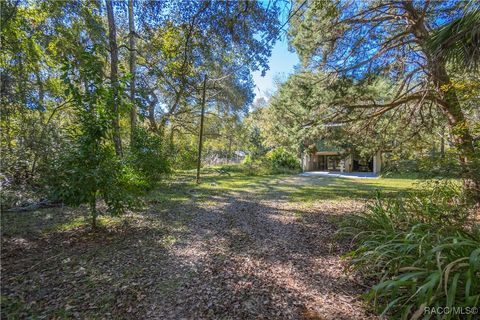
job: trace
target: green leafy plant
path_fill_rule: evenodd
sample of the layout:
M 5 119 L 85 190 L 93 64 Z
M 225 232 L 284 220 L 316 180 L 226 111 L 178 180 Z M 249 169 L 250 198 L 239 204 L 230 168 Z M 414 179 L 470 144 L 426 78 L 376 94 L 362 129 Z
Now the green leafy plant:
M 131 154 L 130 161 L 132 166 L 136 168 L 145 180 L 151 186 L 155 185 L 158 182 L 167 174 L 171 172 L 171 165 L 160 136 L 144 128 L 140 127 L 135 130 L 134 142 L 131 148 Z
M 348 226 L 342 229 L 342 233 L 348 234 L 354 238 L 355 249 L 346 256 L 350 269 L 361 273 L 365 277 L 377 282 L 364 297 L 383 315 L 389 314 L 389 318 L 416 319 L 423 317 L 427 319 L 433 316 L 424 313 L 425 307 L 478 307 L 480 303 L 480 230 L 471 213 L 472 209 L 466 200 L 460 188 L 453 182 L 434 181 L 425 186 L 425 191 L 418 193 L 409 193 L 397 198 L 385 198 L 380 195 L 368 205 L 364 213 L 349 220 Z M 454 313 L 443 315 L 445 319 L 455 318 Z
M 77 74 L 70 72 L 68 66 L 65 67 L 64 81 L 69 89 L 65 92 L 73 97 L 76 129 L 71 131 L 71 143 L 54 156 L 46 172 L 46 188 L 51 198 L 75 206 L 87 204 L 90 209 L 92 227 L 96 227 L 96 222 L 99 212 L 97 208 L 97 200 L 101 199 L 105 201 L 107 213 L 115 215 L 134 205 L 135 198 L 141 188 L 142 181 L 133 169 L 129 167 L 125 161 L 116 156 L 111 139 L 113 121 L 115 114 L 111 107 L 112 95 L 112 90 L 104 88 L 102 79 L 97 72 L 102 66 L 101 62 L 94 52 L 85 52 L 81 55 L 85 61 L 85 69 L 80 69 Z M 87 88 L 83 90 L 81 85 Z
M 105 140 L 106 134 L 110 124 L 108 116 L 98 113 L 85 112 L 80 117 L 83 126 L 82 134 L 78 136 L 75 142 L 68 150 L 64 150 L 52 161 L 47 180 L 48 190 L 51 198 L 74 206 L 89 204 L 92 221 L 92 226 L 96 228 L 96 219 L 99 213 L 97 209 L 97 199 L 104 199 L 107 209 L 107 213 L 115 215 L 134 205 L 135 197 L 140 189 L 141 180 L 132 169 L 116 157 L 113 146 Z
M 270 151 L 266 154 L 266 159 L 271 168 L 273 172 L 278 173 L 295 171 L 296 172 L 300 171 L 301 167 L 298 159 L 295 155 L 287 151 L 283 147 L 279 147 Z

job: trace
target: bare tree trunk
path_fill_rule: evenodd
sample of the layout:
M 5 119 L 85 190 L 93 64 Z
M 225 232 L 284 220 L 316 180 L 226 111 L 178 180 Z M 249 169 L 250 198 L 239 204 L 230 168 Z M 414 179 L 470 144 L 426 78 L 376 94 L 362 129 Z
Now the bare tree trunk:
M 152 100 L 148 99 L 148 103 L 149 103 L 147 111 L 148 111 L 147 117 L 150 123 L 150 129 L 152 132 L 156 132 L 158 128 L 155 117 L 155 106 L 158 102 L 158 98 L 154 92 L 153 91 L 149 94 L 153 97 Z
M 441 138 L 440 153 L 442 158 L 446 157 L 445 156 L 445 131 L 443 127 L 441 133 Z
M 131 133 L 131 146 L 134 142 L 134 136 L 136 128 L 137 116 L 137 111 L 135 101 L 135 93 L 136 89 L 135 85 L 136 67 L 136 57 L 135 28 L 134 19 L 133 0 L 128 0 L 129 29 L 129 41 L 130 51 L 129 64 L 130 72 L 132 76 L 130 80 L 130 91 L 131 109 L 130 113 Z
M 233 135 L 231 134 L 229 134 L 229 142 L 227 154 L 228 154 L 227 157 L 227 163 L 230 163 L 232 158 L 232 145 Z
M 121 139 L 120 135 L 119 114 L 118 91 L 118 48 L 116 40 L 116 26 L 115 24 L 113 8 L 111 0 L 106 0 L 107 17 L 108 21 L 109 35 L 109 39 L 111 62 L 111 68 L 110 75 L 113 94 L 112 108 L 114 114 L 112 122 L 113 130 L 113 140 L 115 147 L 116 154 L 121 157 L 123 156 L 123 152 Z
M 96 197 L 97 196 L 93 195 L 91 200 L 90 203 L 91 221 L 92 230 L 97 228 L 97 219 L 98 213 L 96 207 Z
M 197 164 L 197 169 L 196 184 L 200 183 L 200 175 L 201 161 L 203 142 L 203 132 L 204 122 L 205 102 L 206 88 L 207 76 L 205 75 L 203 84 L 201 112 L 200 126 L 199 137 L 198 157 Z

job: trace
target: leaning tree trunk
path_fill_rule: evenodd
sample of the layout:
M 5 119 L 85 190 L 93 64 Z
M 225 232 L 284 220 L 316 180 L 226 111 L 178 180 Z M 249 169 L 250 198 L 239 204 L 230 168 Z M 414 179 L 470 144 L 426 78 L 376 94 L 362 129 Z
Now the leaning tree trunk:
M 136 64 L 136 57 L 135 28 L 134 19 L 133 0 L 128 0 L 129 31 L 129 44 L 130 48 L 129 50 L 130 54 L 129 61 L 129 66 L 131 75 L 130 84 L 130 91 L 131 109 L 130 113 L 131 131 L 131 146 L 134 142 L 134 136 L 136 128 L 137 116 L 137 112 L 135 102 L 135 92 L 136 88 L 135 86 Z
M 426 66 L 432 83 L 436 91 L 437 98 L 437 104 L 447 119 L 450 131 L 452 134 L 454 144 L 458 152 L 459 161 L 461 165 L 462 169 L 464 184 L 469 193 L 471 193 L 475 199 L 480 200 L 480 182 L 478 177 L 472 170 L 472 164 L 475 160 L 475 156 L 474 140 L 459 101 L 456 93 L 454 89 L 450 87 L 451 81 L 446 66 L 446 62 L 442 56 L 433 55 L 428 48 L 427 43 L 430 38 L 430 32 L 426 25 L 423 17 L 415 8 L 413 3 L 409 1 L 404 1 L 403 5 L 411 22 L 411 31 L 421 45 L 422 50 L 425 55 L 427 62 Z
M 476 161 L 475 157 L 479 158 L 475 154 L 474 140 L 472 136 L 471 131 L 464 114 L 454 89 L 448 89 L 444 94 L 440 107 L 447 118 L 450 130 L 452 134 L 454 144 L 457 150 L 460 164 L 461 164 L 464 186 L 466 190 L 472 198 L 480 202 L 480 180 L 478 174 L 475 174 L 474 162 Z M 439 81 L 439 87 L 449 87 L 444 85 Z M 448 81 L 444 82 L 444 84 L 448 84 L 450 82 L 447 76 Z
M 113 8 L 111 0 L 106 0 L 107 17 L 108 21 L 109 35 L 109 41 L 111 61 L 111 67 L 110 74 L 112 90 L 113 95 L 112 99 L 113 121 L 112 119 L 113 133 L 113 140 L 117 156 L 123 156 L 122 144 L 120 135 L 119 114 L 118 91 L 118 48 L 116 40 L 116 27 L 114 17 Z

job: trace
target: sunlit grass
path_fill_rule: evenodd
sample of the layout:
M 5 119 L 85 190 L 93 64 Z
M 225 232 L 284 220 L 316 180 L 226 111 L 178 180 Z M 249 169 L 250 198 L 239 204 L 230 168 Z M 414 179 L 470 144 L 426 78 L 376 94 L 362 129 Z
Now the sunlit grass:
M 85 226 L 86 222 L 84 217 L 77 217 L 72 220 L 55 226 L 51 228 L 47 229 L 47 231 L 67 231 L 80 227 Z M 99 221 L 97 222 L 100 222 L 100 218 Z
M 195 189 L 196 192 L 203 195 L 215 194 L 219 195 L 236 194 L 240 193 L 246 195 L 285 198 L 295 202 L 308 202 L 320 200 L 336 200 L 340 201 L 348 199 L 368 199 L 375 195 L 377 191 L 389 195 L 394 195 L 404 191 L 419 188 L 418 184 L 422 179 L 397 177 L 393 178 L 361 179 L 355 179 L 317 176 L 313 177 L 303 177 L 295 175 L 285 175 L 251 176 L 236 172 L 231 172 L 230 175 L 224 175 L 218 174 L 215 170 L 207 169 L 202 172 L 202 182 L 199 186 L 194 184 L 194 171 L 188 172 L 183 172 L 185 178 L 188 182 L 189 173 L 191 178 L 192 183 L 190 187 Z
M 196 174 L 195 170 L 179 171 L 163 182 L 160 187 L 148 193 L 142 200 L 145 205 L 138 213 L 150 210 L 158 213 L 171 211 L 174 206 L 189 203 L 194 204 L 199 208 L 206 208 L 228 201 L 228 197 L 235 196 L 248 196 L 269 199 L 276 199 L 307 204 L 313 204 L 318 201 L 329 201 L 340 202 L 348 200 L 359 200 L 372 198 L 378 191 L 393 196 L 407 190 L 419 188 L 418 183 L 423 180 L 409 177 L 405 178 L 398 176 L 394 178 L 362 179 L 352 179 L 332 177 L 304 177 L 296 175 L 269 175 L 249 176 L 238 170 L 230 169 L 229 174 L 221 174 L 213 167 L 207 167 L 201 171 L 201 184 L 196 184 L 195 180 Z M 2 230 L 5 235 L 25 235 L 67 231 L 82 227 L 87 227 L 90 222 L 86 208 L 57 207 L 38 210 L 31 212 L 7 212 L 2 214 Z M 100 215 L 98 222 L 99 226 L 108 227 L 121 222 L 123 218 Z M 185 215 L 186 222 L 190 217 Z

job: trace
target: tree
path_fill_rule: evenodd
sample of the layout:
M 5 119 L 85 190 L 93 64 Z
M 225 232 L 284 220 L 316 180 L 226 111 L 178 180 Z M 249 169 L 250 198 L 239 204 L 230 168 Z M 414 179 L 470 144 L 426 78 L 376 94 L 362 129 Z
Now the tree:
M 465 10 L 465 14 L 436 30 L 430 38 L 429 49 L 435 56 L 442 56 L 455 67 L 470 71 L 478 71 L 480 60 L 480 7 L 471 1 Z
M 59 176 L 79 193 L 89 194 L 89 205 L 93 205 L 93 199 L 110 197 L 101 190 L 107 174 L 119 182 L 121 177 L 106 170 L 110 167 L 123 171 L 132 171 L 151 186 L 168 173 L 170 166 L 189 167 L 196 160 L 202 79 L 207 74 L 205 106 L 205 137 L 231 153 L 239 136 L 226 128 L 241 128 L 236 125 L 253 98 L 252 70 L 266 70 L 271 47 L 278 33 L 279 1 L 273 1 L 267 6 L 260 2 L 240 1 L 231 2 L 211 1 L 129 1 L 124 3 L 112 1 L 48 1 L 36 2 L 17 0 L 2 2 L 1 65 L 2 138 L 1 146 L 6 155 L 2 159 L 2 169 L 13 190 L 23 184 L 45 191 L 51 187 L 43 182 Z M 130 126 L 130 143 L 124 148 L 121 134 Z M 67 172 L 69 161 L 79 174 L 76 178 Z M 128 116 L 124 109 L 126 98 L 132 107 Z M 51 167 L 53 162 L 59 164 L 57 173 Z M 96 173 L 96 181 L 84 177 Z M 83 190 L 75 181 L 87 183 Z
M 143 76 L 145 87 L 143 94 L 149 105 L 146 115 L 152 127 L 160 132 L 165 130 L 166 124 L 187 114 L 191 116 L 199 111 L 191 107 L 195 104 L 205 72 L 212 79 L 209 83 L 209 90 L 213 89 L 213 82 L 218 87 L 225 81 L 234 82 L 245 77 L 245 73 L 258 69 L 267 70 L 267 58 L 270 53 L 270 46 L 278 28 L 278 5 L 274 2 L 267 8 L 256 2 L 243 1 L 235 2 L 214 1 L 209 2 L 173 2 L 169 12 L 160 19 L 142 19 L 142 29 L 151 41 L 139 44 L 140 55 L 138 64 L 150 70 L 148 74 Z M 142 12 L 151 15 L 160 11 L 164 5 L 157 2 L 145 3 Z M 215 81 L 215 78 L 222 78 L 222 81 Z
M 112 122 L 113 126 L 113 139 L 117 156 L 123 156 L 122 142 L 120 135 L 119 112 L 119 97 L 118 66 L 118 49 L 116 37 L 116 27 L 113 9 L 112 2 L 111 0 L 106 0 L 106 6 L 108 25 L 109 35 L 108 35 L 110 50 L 110 78 L 112 89 L 112 95 L 111 100 L 112 108 L 114 115 Z
M 134 5 L 133 0 L 128 0 L 128 8 L 129 30 L 129 49 L 130 53 L 129 62 L 129 67 L 131 76 L 130 83 L 130 99 L 131 107 L 130 114 L 131 136 L 131 145 L 133 142 L 134 137 L 137 119 L 137 111 L 135 98 L 136 90 L 136 44 L 135 46 L 136 40 L 134 16 Z
M 429 43 L 436 30 L 446 24 L 464 15 L 465 3 L 426 1 L 415 2 L 407 1 L 384 2 L 324 1 L 313 1 L 301 9 L 302 14 L 292 19 L 289 35 L 292 46 L 299 52 L 304 66 L 313 70 L 320 68 L 331 75 L 351 78 L 354 84 L 363 85 L 376 78 L 371 75 L 381 76 L 391 79 L 395 89 L 388 99 L 378 99 L 378 96 L 363 94 L 340 97 L 330 106 L 345 115 L 356 109 L 364 118 L 379 117 L 391 110 L 402 108 L 412 108 L 422 114 L 428 112 L 434 105 L 443 114 L 452 134 L 454 143 L 458 150 L 460 162 L 466 166 L 475 158 L 476 152 L 473 141 L 471 124 L 455 90 L 451 85 L 452 75 L 449 71 L 448 63 L 443 55 L 433 54 L 430 49 Z M 467 177 L 472 172 L 466 171 Z
M 102 71 L 105 67 L 102 55 L 98 55 L 96 47 L 90 48 L 77 48 L 82 51 L 80 61 L 63 60 L 64 64 L 62 78 L 67 87 L 65 93 L 72 97 L 73 112 L 75 116 L 69 138 L 70 144 L 63 149 L 61 153 L 55 154 L 52 162 L 48 165 L 49 173 L 46 179 L 50 196 L 67 204 L 77 206 L 83 204 L 88 204 L 90 211 L 92 228 L 97 228 L 97 199 L 101 198 L 105 201 L 108 213 L 114 215 L 133 205 L 137 191 L 136 185 L 139 180 L 133 171 L 118 158 L 110 141 L 109 136 L 114 129 L 114 119 L 119 115 L 110 106 L 111 98 L 115 87 L 105 85 Z

